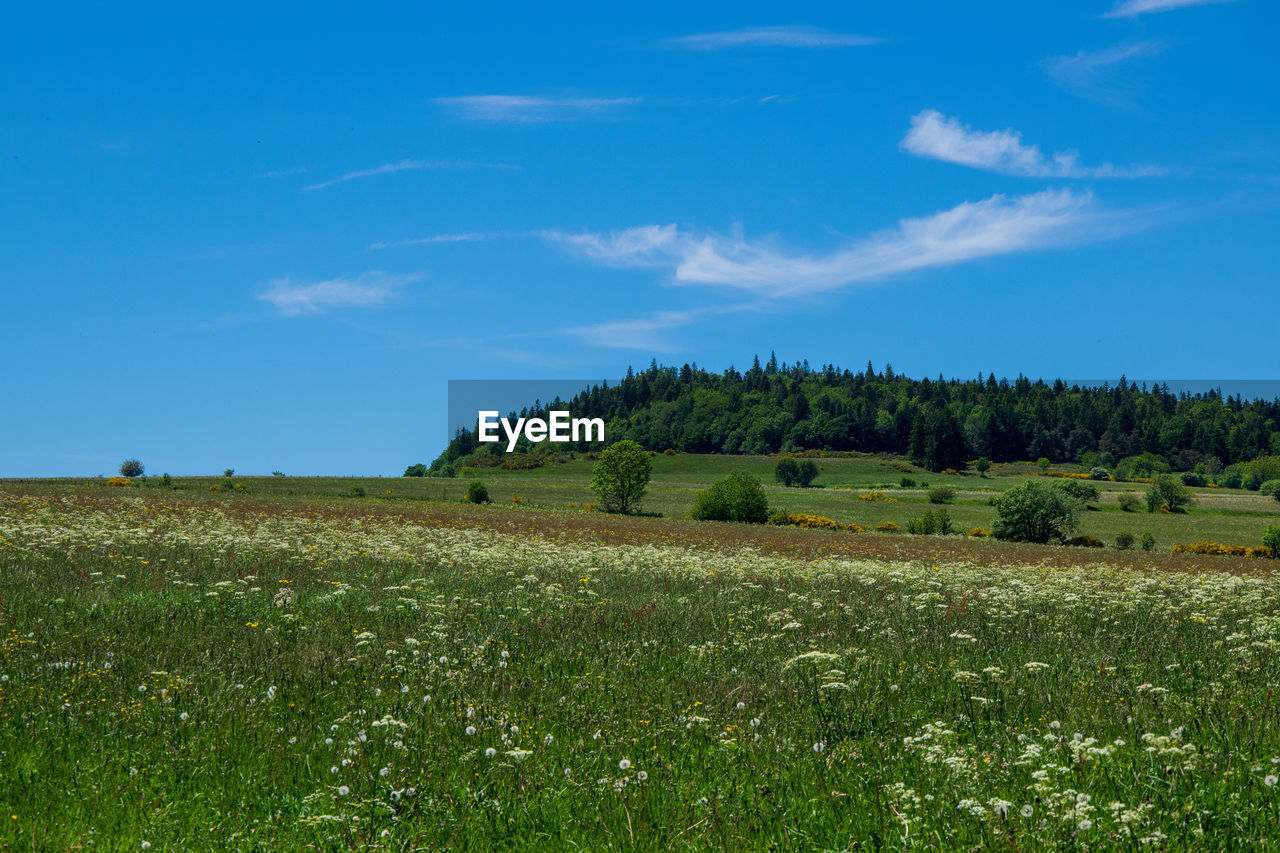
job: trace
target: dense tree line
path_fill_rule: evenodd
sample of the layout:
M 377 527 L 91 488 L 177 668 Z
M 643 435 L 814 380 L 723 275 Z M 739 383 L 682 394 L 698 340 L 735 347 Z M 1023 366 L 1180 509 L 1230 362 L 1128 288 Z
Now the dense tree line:
M 1228 465 L 1280 452 L 1280 400 L 1246 400 L 1217 393 L 1174 394 L 1166 384 L 1144 389 L 1124 378 L 1096 388 L 1020 377 L 1012 381 L 990 375 L 969 380 L 915 379 L 895 374 L 891 367 L 854 372 L 829 365 L 814 370 L 807 362 L 785 365 L 772 358 L 763 367 L 757 357 L 748 371 L 710 372 L 691 365 L 630 370 L 620 384 L 595 386 L 568 401 L 538 402 L 519 414 L 544 417 L 548 410 L 568 409 L 576 417 L 603 417 L 609 443 L 630 438 L 648 450 L 702 453 L 755 454 L 813 449 L 904 454 L 935 470 L 964 467 L 964 460 L 984 457 L 995 462 L 1042 458 L 1104 465 L 1144 453 L 1160 455 L 1176 470 L 1202 469 L 1212 473 Z M 431 469 L 435 473 L 473 452 L 501 452 L 495 445 L 479 445 L 474 431 L 459 433 Z M 524 443 L 517 450 L 532 451 L 551 448 Z

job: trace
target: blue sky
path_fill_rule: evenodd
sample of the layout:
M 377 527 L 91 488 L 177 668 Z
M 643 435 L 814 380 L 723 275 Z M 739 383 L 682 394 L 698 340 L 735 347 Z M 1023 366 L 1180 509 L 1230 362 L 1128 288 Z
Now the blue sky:
M 787 8 L 766 4 L 487 4 L 471 13 L 415 4 L 271 4 L 109 9 L 98 4 L 10 10 L 0 41 L 0 350 L 9 405 L 0 426 L 0 476 L 111 474 L 125 456 L 140 456 L 151 471 L 393 474 L 440 451 L 448 380 L 620 376 L 629 364 L 694 362 L 718 370 L 758 354 L 860 367 L 869 360 L 909 374 L 1276 379 L 1277 262 L 1280 258 L 1280 63 L 1273 45 L 1280 12 L 1264 0 L 1103 0 L 1099 2 L 854 4 Z

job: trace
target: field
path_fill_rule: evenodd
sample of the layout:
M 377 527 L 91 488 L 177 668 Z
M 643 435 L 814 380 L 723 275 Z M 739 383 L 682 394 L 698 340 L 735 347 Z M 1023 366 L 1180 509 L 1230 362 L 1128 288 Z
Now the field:
M 254 479 L 210 492 L 219 480 L 179 481 L 181 491 L 48 482 L 0 483 L 0 790 L 3 849 L 196 850 L 644 849 L 1269 849 L 1280 835 L 1280 723 L 1274 708 L 1280 621 L 1273 561 L 1017 545 L 978 540 L 714 524 L 537 508 L 581 498 L 571 464 L 486 477 L 501 505 L 477 507 L 437 500 L 440 481 Z M 806 491 L 815 511 L 865 511 L 849 491 Z M 665 482 L 658 471 L 654 503 L 671 507 L 709 471 Z M 848 484 L 873 484 L 878 460 L 848 460 Z M 1237 517 L 1201 506 L 1197 511 L 1218 526 Z M 359 481 L 369 498 L 338 497 Z

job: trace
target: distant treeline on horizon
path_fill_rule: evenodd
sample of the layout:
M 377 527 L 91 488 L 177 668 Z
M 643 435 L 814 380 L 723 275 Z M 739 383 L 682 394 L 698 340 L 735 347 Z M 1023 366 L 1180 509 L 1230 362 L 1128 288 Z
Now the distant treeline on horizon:
M 914 379 L 868 365 L 859 373 L 829 365 L 815 369 L 806 361 L 788 365 L 772 357 L 763 367 L 757 357 L 748 371 L 709 372 L 694 365 L 663 367 L 654 362 L 644 371 L 629 370 L 621 383 L 596 385 L 566 401 L 534 402 L 518 414 L 543 417 L 550 410 L 569 410 L 577 417 L 603 417 L 607 443 L 630 438 L 650 450 L 698 453 L 764 454 L 812 449 L 902 454 L 934 470 L 965 467 L 965 461 L 981 457 L 997 462 L 1037 459 L 1107 465 L 1144 453 L 1162 456 L 1176 470 L 1204 469 L 1210 473 L 1266 455 L 1280 455 L 1280 398 L 1247 400 L 1213 391 L 1172 393 L 1167 382 L 1145 388 L 1122 377 L 1114 384 L 1093 385 L 1028 379 Z M 440 474 L 472 454 L 502 453 L 495 445 L 480 445 L 473 430 L 459 430 L 429 471 Z M 586 445 L 536 445 L 523 440 L 517 452 L 600 449 Z

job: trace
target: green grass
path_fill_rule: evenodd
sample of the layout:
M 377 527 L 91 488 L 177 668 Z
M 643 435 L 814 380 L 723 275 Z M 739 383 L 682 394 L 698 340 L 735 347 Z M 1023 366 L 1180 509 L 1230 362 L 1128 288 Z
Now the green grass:
M 0 849 L 160 850 L 861 849 L 1258 849 L 1280 838 L 1280 733 L 1272 692 L 1280 672 L 1280 581 L 1263 576 L 1031 565 L 771 556 L 754 547 L 726 548 L 714 538 L 736 526 L 680 524 L 681 531 L 706 530 L 707 544 L 661 544 L 664 521 L 644 521 L 654 540 L 621 546 L 555 536 L 559 511 L 327 498 L 266 500 L 253 480 L 247 493 L 5 485 L 0 505 L 0 775 Z M 513 525 L 522 518 L 541 522 L 545 535 Z

